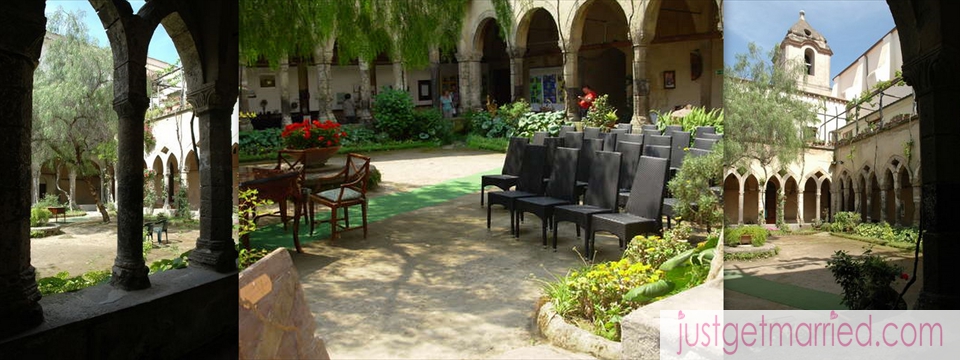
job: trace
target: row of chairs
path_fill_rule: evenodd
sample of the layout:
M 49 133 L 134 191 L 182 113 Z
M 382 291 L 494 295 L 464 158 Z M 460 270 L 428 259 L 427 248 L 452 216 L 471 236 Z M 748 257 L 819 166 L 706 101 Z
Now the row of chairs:
M 680 132 L 674 131 L 669 135 L 609 133 L 596 138 L 582 139 L 585 133 L 566 132 L 563 139 L 546 137 L 534 140 L 535 145 L 528 145 L 525 138 L 512 138 L 503 174 L 483 177 L 482 188 L 488 185 L 496 185 L 505 191 L 488 194 L 487 226 L 490 227 L 491 206 L 498 203 L 511 212 L 511 233 L 519 238 L 519 224 L 523 213 L 531 213 L 541 218 L 543 246 L 547 246 L 547 227 L 554 229 L 553 249 L 557 246 L 557 223 L 564 221 L 575 222 L 579 238 L 581 226 L 585 229 L 584 246 L 588 254 L 592 253 L 595 231 L 607 231 L 619 236 L 621 249 L 631 237 L 642 233 L 659 231 L 665 202 L 665 185 L 670 175 L 670 164 L 676 156 L 686 155 L 682 149 L 674 152 L 672 138 Z M 700 156 L 709 152 L 716 139 L 702 139 L 688 152 L 692 156 Z M 511 177 L 506 173 L 510 167 L 520 169 L 515 177 L 516 190 L 509 190 Z M 690 146 L 689 133 L 681 135 L 677 145 Z M 481 204 L 485 197 L 481 191 Z M 614 141 L 618 138 L 631 141 Z M 516 160 L 521 152 L 521 162 Z M 621 208 L 625 210 L 621 213 L 616 212 Z M 584 201 L 580 205 L 581 193 Z

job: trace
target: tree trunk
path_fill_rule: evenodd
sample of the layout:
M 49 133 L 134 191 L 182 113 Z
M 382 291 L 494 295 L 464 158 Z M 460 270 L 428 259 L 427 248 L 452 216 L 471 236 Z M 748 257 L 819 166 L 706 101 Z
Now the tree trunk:
M 90 176 L 84 176 L 83 179 L 95 200 L 98 211 L 101 213 L 104 224 L 110 222 L 110 218 L 108 213 L 100 198 L 99 194 L 98 189 L 94 186 Z

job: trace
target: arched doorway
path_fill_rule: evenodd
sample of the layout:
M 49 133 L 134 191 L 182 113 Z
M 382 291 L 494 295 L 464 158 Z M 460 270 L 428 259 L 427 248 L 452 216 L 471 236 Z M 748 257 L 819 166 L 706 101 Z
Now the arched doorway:
M 724 216 L 727 224 L 737 224 L 740 212 L 741 211 L 739 202 L 740 196 L 740 183 L 736 176 L 731 173 L 725 179 L 723 184 L 724 194 L 723 200 Z
M 798 221 L 799 209 L 799 198 L 801 195 L 798 186 L 797 181 L 791 176 L 784 181 L 784 223 L 795 223 Z
M 776 223 L 776 217 L 778 206 L 778 196 L 781 186 L 780 181 L 776 178 L 770 178 L 767 182 L 765 189 L 764 214 L 764 219 L 767 224 L 772 224 Z
M 180 182 L 179 176 L 180 176 L 179 164 L 175 155 L 171 154 L 167 161 L 167 173 L 165 178 L 166 184 L 166 203 L 171 207 L 176 207 L 176 195 L 179 190 Z
M 489 100 L 494 101 L 499 105 L 511 102 L 511 91 L 509 57 L 506 50 L 506 43 L 500 34 L 500 26 L 495 18 L 488 18 L 480 25 L 478 50 L 482 51 L 481 64 L 481 104 L 485 104 Z
M 862 222 L 866 222 L 868 217 L 867 198 L 867 187 L 869 183 L 867 182 L 865 173 L 858 176 L 857 190 L 858 196 L 856 207 L 856 211 L 860 213 L 861 219 Z
M 596 0 L 580 10 L 583 18 L 574 21 L 580 27 L 574 31 L 579 33 L 581 41 L 579 49 L 575 49 L 578 53 L 579 78 L 581 85 L 588 85 L 600 95 L 608 94 L 608 103 L 616 109 L 621 122 L 629 122 L 632 115 L 632 99 L 627 99 L 627 88 L 633 84 L 626 76 L 632 69 L 632 61 L 628 62 L 627 56 L 633 57 L 632 45 L 627 35 L 629 29 L 625 13 L 618 2 L 611 0 Z M 631 64 L 629 70 L 627 63 Z
M 884 212 L 884 218 L 887 223 L 894 224 L 898 223 L 898 218 L 894 186 L 894 175 L 890 169 L 886 169 L 883 175 L 886 189 L 881 191 L 884 191 L 885 203 L 881 205 Z
M 154 200 L 152 204 L 148 204 L 145 199 L 144 206 L 149 207 L 153 207 L 162 206 L 164 197 L 165 196 L 163 184 L 164 174 L 164 169 L 162 159 L 158 156 L 156 156 L 152 166 L 153 174 L 151 183 L 145 183 L 144 186 L 152 186 L 154 196 Z
M 191 209 L 195 210 L 199 209 L 200 199 L 200 186 L 199 165 L 196 154 L 191 150 L 187 155 L 185 159 L 184 169 L 186 170 L 186 183 L 189 203 L 191 204 Z
M 802 195 L 803 199 L 803 222 L 810 223 L 815 221 L 817 212 L 818 212 L 816 200 L 816 195 L 817 187 L 815 178 L 811 175 L 804 183 Z
M 881 218 L 881 213 L 883 206 L 880 200 L 880 194 L 881 190 L 877 178 L 876 173 L 871 173 L 870 178 L 871 193 L 870 194 L 870 203 L 871 205 L 869 214 L 872 222 L 879 222 Z
M 744 197 L 743 222 L 749 224 L 757 224 L 758 222 L 760 212 L 759 203 L 760 196 L 759 187 L 759 183 L 757 179 L 754 175 L 750 174 L 747 177 L 744 182 Z
M 913 223 L 915 209 L 915 205 L 913 199 L 913 187 L 910 181 L 909 174 L 905 169 L 902 169 L 898 174 L 899 177 L 901 205 L 903 210 L 898 218 L 899 224 L 906 226 L 917 225 Z
M 563 65 L 562 52 L 559 45 L 559 34 L 556 22 L 550 12 L 542 8 L 536 8 L 527 13 L 518 26 L 517 42 L 521 49 L 525 48 L 521 78 L 520 95 L 529 101 L 534 111 L 559 111 L 564 109 L 565 92 L 563 78 Z
M 820 206 L 819 210 L 820 216 L 820 220 L 823 222 L 828 222 L 832 220 L 832 214 L 831 210 L 832 202 L 831 183 L 830 179 L 822 179 L 820 190 Z

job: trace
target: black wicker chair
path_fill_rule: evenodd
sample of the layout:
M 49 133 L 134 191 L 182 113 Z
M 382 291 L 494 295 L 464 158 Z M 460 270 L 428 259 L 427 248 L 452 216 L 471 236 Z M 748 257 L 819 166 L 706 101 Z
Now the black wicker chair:
M 618 182 L 621 177 L 621 154 L 614 152 L 596 152 L 593 165 L 594 170 L 591 174 L 590 183 L 594 185 L 587 189 L 583 205 L 555 205 L 552 218 L 553 238 L 553 251 L 557 250 L 557 223 L 564 221 L 575 222 L 579 238 L 580 230 L 582 226 L 587 234 L 591 233 L 590 218 L 593 214 L 617 212 L 617 196 Z M 588 248 L 587 237 L 584 237 L 584 248 Z
M 669 181 L 676 173 L 682 165 L 684 157 L 686 153 L 683 149 L 689 148 L 691 139 L 690 133 L 682 131 L 672 132 L 672 139 L 671 139 L 673 148 L 671 153 L 670 162 L 671 160 L 670 171 L 667 181 Z
M 602 151 L 603 139 L 584 139 L 580 152 L 578 164 L 575 174 L 576 174 L 576 193 L 578 197 L 584 194 L 589 181 L 593 156 L 598 151 Z
M 643 144 L 644 136 L 641 134 L 624 134 L 618 136 L 617 147 L 614 151 L 619 151 L 619 144 L 622 142 L 627 142 Z
M 554 160 L 553 175 L 547 187 L 546 196 L 526 197 L 517 199 L 515 205 L 515 214 L 517 225 L 516 237 L 519 238 L 520 226 L 519 221 L 524 213 L 532 213 L 541 219 L 543 247 L 547 247 L 547 226 L 551 221 L 554 207 L 560 205 L 575 204 L 577 200 L 574 174 L 581 154 L 580 150 L 568 148 L 558 148 Z
M 668 125 L 664 128 L 663 135 L 667 135 L 674 132 L 683 132 L 683 127 L 680 125 Z
M 704 133 L 706 134 L 701 134 L 697 137 L 699 138 L 716 140 L 720 140 L 723 138 L 723 134 L 716 134 Z
M 528 139 L 520 137 L 513 137 L 510 140 L 501 175 L 484 175 L 481 179 L 481 206 L 484 206 L 484 195 L 485 187 L 492 185 L 496 186 L 502 190 L 509 190 L 511 187 L 516 186 L 521 168 L 521 162 L 525 147 L 528 143 Z
M 693 149 L 700 149 L 704 150 L 711 151 L 715 145 L 719 140 L 702 138 L 694 139 Z
M 549 136 L 549 132 L 541 132 L 537 131 L 539 132 L 535 132 L 533 137 L 530 143 L 532 145 L 544 145 L 544 139 Z
M 601 132 L 601 128 L 597 127 L 584 127 L 583 131 L 584 133 L 584 139 L 596 139 L 600 138 Z
M 641 134 L 645 135 L 661 135 L 661 133 L 658 129 L 654 128 L 650 129 L 651 128 L 643 128 Z
M 562 138 L 563 140 L 562 145 L 563 147 L 579 149 L 582 145 L 584 137 L 584 132 L 567 132 Z
M 543 175 L 545 171 L 546 146 L 528 145 L 525 149 L 523 156 L 522 171 L 517 184 L 517 189 L 513 191 L 507 191 L 491 192 L 488 194 L 487 217 L 487 228 L 490 229 L 491 212 L 492 206 L 498 204 L 503 206 L 510 211 L 511 219 L 511 234 L 515 231 L 516 227 L 514 221 L 515 201 L 520 198 L 527 197 L 538 196 L 543 194 Z
M 657 125 L 651 124 L 641 125 L 641 130 L 653 130 L 659 132 Z
M 713 134 L 717 133 L 715 127 L 711 126 L 699 126 L 695 129 L 694 138 L 700 138 L 702 134 Z
M 571 125 L 562 125 L 558 136 L 561 138 L 564 138 L 565 134 L 569 132 L 575 132 L 575 126 Z
M 619 206 L 625 205 L 628 197 L 635 177 L 637 172 L 637 167 L 643 148 L 642 144 L 638 143 L 623 142 L 621 141 L 618 145 L 619 150 L 622 155 L 621 159 L 620 176 L 618 188 L 618 198 L 617 202 Z
M 645 175 L 635 177 L 630 196 L 623 213 L 607 213 L 592 215 L 590 222 L 591 231 L 586 234 L 589 238 L 587 252 L 588 258 L 592 259 L 594 254 L 595 232 L 608 232 L 618 236 L 621 250 L 636 235 L 659 232 L 662 228 L 661 219 L 663 194 L 664 194 L 666 174 L 669 166 L 669 160 L 644 156 L 639 160 L 638 173 Z
M 633 128 L 633 125 L 629 123 L 618 123 L 620 124 L 616 124 L 616 129 L 621 129 L 626 131 L 626 133 L 631 133 Z
M 616 151 L 616 147 L 617 143 L 620 139 L 620 136 L 626 135 L 626 130 L 620 129 L 611 129 L 608 133 L 604 134 L 604 140 L 603 151 L 607 151 L 611 152 Z

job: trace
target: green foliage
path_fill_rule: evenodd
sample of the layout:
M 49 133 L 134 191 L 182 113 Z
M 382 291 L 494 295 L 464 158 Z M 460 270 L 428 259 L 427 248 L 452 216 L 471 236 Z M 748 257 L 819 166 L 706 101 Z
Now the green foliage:
M 192 250 L 190 250 L 181 254 L 177 257 L 170 259 L 162 259 L 154 262 L 150 264 L 149 268 L 150 270 L 150 274 L 174 269 L 178 269 L 187 268 L 189 261 L 189 257 Z
M 797 80 L 805 69 L 798 62 L 776 60 L 776 64 L 770 59 L 782 59 L 782 54 L 775 50 L 765 55 L 757 45 L 750 43 L 748 54 L 737 54 L 735 65 L 725 68 L 724 95 L 724 165 L 728 167 L 756 162 L 764 169 L 764 178 L 768 178 L 767 170 L 775 163 L 782 167 L 798 161 L 806 143 L 801 130 L 816 121 L 815 109 L 800 96 Z
M 708 155 L 696 157 L 686 157 L 677 175 L 668 183 L 668 187 L 673 196 L 678 199 L 674 211 L 679 217 L 702 225 L 717 224 L 722 220 L 723 216 L 721 200 L 709 188 L 712 184 L 717 183 L 722 176 L 723 141 L 720 141 Z M 684 151 L 688 151 L 685 147 Z
M 827 266 L 842 289 L 842 303 L 852 310 L 875 310 L 906 309 L 906 304 L 898 298 L 898 293 L 891 288 L 891 283 L 896 280 L 898 276 L 903 276 L 901 267 L 889 263 L 879 255 L 871 254 L 871 250 L 867 250 L 864 254 L 856 258 L 852 257 L 842 250 L 838 250 L 827 262 Z
M 345 147 L 363 145 L 373 143 L 381 143 L 389 140 L 389 135 L 385 133 L 378 133 L 372 129 L 360 124 L 347 124 L 342 126 L 343 130 L 347 133 L 347 136 L 341 140 L 341 145 Z
M 188 220 L 192 218 L 192 213 L 190 209 L 189 197 L 187 187 L 183 184 L 179 177 L 175 177 L 175 181 L 178 189 L 174 197 L 174 205 L 176 209 L 175 218 L 184 219 Z
M 837 212 L 834 216 L 834 222 L 829 225 L 828 230 L 834 232 L 853 232 L 860 222 L 861 220 L 861 214 L 854 212 Z
M 31 207 L 30 224 L 31 227 L 36 227 L 41 226 L 46 224 L 52 215 L 52 213 L 45 207 Z
M 376 96 L 374 101 L 373 108 L 375 113 L 376 127 L 377 131 L 387 133 L 392 140 L 404 140 L 416 138 L 420 132 L 420 128 L 416 122 L 413 109 L 414 105 L 410 96 L 407 92 L 400 90 L 396 90 L 384 87 Z
M 658 268 L 665 262 L 670 259 L 691 248 L 688 243 L 674 240 L 665 239 L 658 236 L 637 236 L 628 243 L 627 248 L 622 257 L 636 263 L 643 263 Z
M 724 255 L 724 261 L 745 261 L 768 258 L 774 256 L 778 254 L 780 250 L 779 246 L 775 246 L 772 250 L 766 250 L 758 252 L 740 252 L 736 253 L 726 252 Z
M 59 272 L 56 276 L 37 279 L 38 288 L 41 294 L 45 296 L 47 295 L 63 293 L 75 291 L 88 287 L 104 283 L 108 281 L 111 277 L 111 272 L 108 270 L 103 270 L 99 271 L 93 271 L 71 278 L 68 272 Z
M 915 227 L 894 227 L 884 221 L 879 223 L 861 223 L 857 225 L 853 231 L 858 236 L 883 240 L 885 242 L 894 242 L 913 245 L 919 235 L 919 230 Z
M 250 233 L 256 231 L 257 227 L 255 222 L 251 220 L 255 215 L 255 208 L 272 204 L 272 201 L 257 198 L 258 190 L 254 189 L 240 189 L 238 192 L 238 199 L 241 204 L 249 204 L 249 206 L 243 206 L 238 209 L 238 236 L 242 236 Z
M 239 132 L 239 149 L 242 154 L 270 154 L 275 156 L 278 151 L 283 148 L 282 140 L 280 136 L 281 129 L 277 128 L 246 131 Z
M 514 133 L 516 130 L 516 126 L 505 121 L 500 117 L 493 117 L 489 112 L 483 111 L 469 113 L 467 116 L 470 120 L 471 128 L 470 133 L 488 138 L 502 138 Z
M 752 246 L 759 247 L 764 245 L 769 235 L 769 231 L 764 227 L 757 225 L 749 225 L 747 226 L 743 226 L 732 228 L 727 228 L 724 233 L 725 243 L 728 246 L 736 246 L 740 244 L 741 237 L 745 235 L 751 236 Z
M 466 145 L 469 148 L 481 150 L 490 150 L 505 153 L 509 144 L 509 139 L 501 137 L 497 138 L 488 138 L 481 135 L 471 134 L 467 136 Z
M 382 181 L 382 175 L 380 171 L 376 168 L 371 166 L 370 173 L 368 179 L 368 183 L 367 185 L 369 190 L 376 189 Z
M 616 113 L 617 109 L 608 103 L 608 95 L 605 94 L 598 97 L 591 106 L 585 118 L 582 120 L 585 127 L 591 127 L 610 128 L 614 126 L 618 119 Z
M 664 238 L 668 240 L 677 241 L 687 241 L 690 237 L 693 232 L 693 229 L 690 222 L 678 222 L 671 228 L 664 231 Z
M 241 270 L 245 269 L 270 253 L 267 250 L 254 248 L 249 250 L 244 247 L 239 243 L 235 245 L 238 252 L 238 269 Z
M 500 117 L 505 122 L 512 128 L 516 128 L 520 120 L 532 111 L 530 105 L 525 99 L 521 99 L 515 102 L 501 105 L 496 113 L 496 117 Z M 511 134 L 507 134 L 507 136 L 514 136 Z
M 677 118 L 666 115 L 663 121 L 658 121 L 657 126 L 662 131 L 668 125 L 681 125 L 686 132 L 694 132 L 697 127 L 702 126 L 714 126 L 717 133 L 724 134 L 723 108 L 716 108 L 707 112 L 706 107 L 695 107 L 685 116 Z
M 65 203 L 61 203 L 58 195 L 54 194 L 46 194 L 33 206 L 42 208 L 53 207 L 65 207 L 66 205 Z
M 516 136 L 532 138 L 535 132 L 545 131 L 549 133 L 549 136 L 558 136 L 562 125 L 565 123 L 565 111 L 553 111 L 555 112 L 533 113 L 527 113 L 519 120 L 515 132 Z
M 434 140 L 443 143 L 448 143 L 452 142 L 453 133 L 452 132 L 452 122 L 443 118 L 442 114 L 438 109 L 431 108 L 429 109 L 419 110 L 414 112 L 414 127 L 418 132 L 415 137 L 422 141 Z

